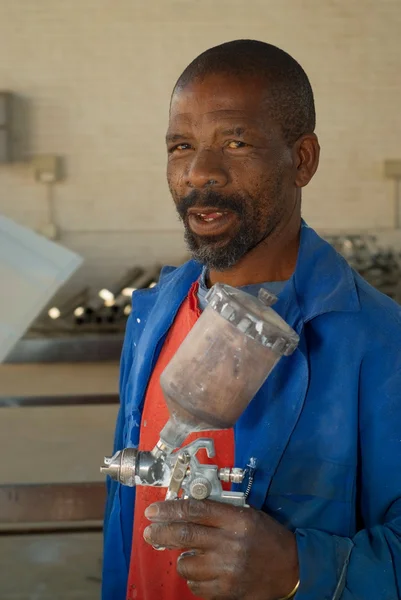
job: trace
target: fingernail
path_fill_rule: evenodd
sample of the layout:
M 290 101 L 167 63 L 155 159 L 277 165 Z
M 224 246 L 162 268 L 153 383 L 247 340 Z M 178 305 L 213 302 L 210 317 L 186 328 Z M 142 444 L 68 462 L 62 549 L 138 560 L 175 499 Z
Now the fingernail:
M 146 527 L 143 533 L 143 536 L 146 541 L 150 541 L 151 537 L 151 526 L 147 526 L 149 527 Z
M 159 509 L 157 505 L 150 505 L 145 511 L 145 517 L 149 519 L 155 518 L 158 514 L 159 513 Z
M 186 551 L 181 554 L 178 558 L 178 560 L 185 558 L 185 557 L 194 556 L 196 555 L 196 551 L 192 551 L 194 550 L 190 551 Z

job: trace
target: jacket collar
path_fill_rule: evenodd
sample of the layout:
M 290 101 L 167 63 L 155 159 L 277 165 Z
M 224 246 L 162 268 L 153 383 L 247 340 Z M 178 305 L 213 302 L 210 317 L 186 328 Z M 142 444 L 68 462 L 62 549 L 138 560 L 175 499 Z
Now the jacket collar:
M 302 224 L 300 246 L 296 268 L 292 280 L 293 286 L 304 321 L 307 322 L 320 315 L 331 312 L 355 312 L 360 310 L 359 299 L 352 270 L 343 257 L 338 254 L 336 250 L 303 221 Z
M 300 244 L 295 272 L 279 295 L 279 299 L 274 308 L 283 316 L 289 317 L 294 313 L 290 321 L 297 321 L 299 317 L 305 323 L 320 315 L 331 312 L 357 312 L 360 308 L 359 300 L 352 270 L 344 258 L 340 256 L 332 246 L 321 238 L 315 231 L 302 221 Z M 161 275 L 159 285 L 152 290 L 168 292 L 180 302 L 186 297 L 189 285 L 201 275 L 202 269 L 201 265 L 192 260 L 177 269 L 170 267 L 164 268 Z

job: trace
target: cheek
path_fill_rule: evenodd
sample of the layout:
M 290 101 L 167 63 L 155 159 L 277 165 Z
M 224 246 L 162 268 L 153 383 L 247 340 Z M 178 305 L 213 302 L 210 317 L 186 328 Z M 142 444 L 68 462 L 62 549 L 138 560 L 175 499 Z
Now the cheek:
M 169 188 L 174 197 L 175 194 L 182 194 L 183 189 L 185 186 L 185 176 L 184 172 L 182 168 L 178 168 L 174 163 L 167 163 L 167 180 Z
M 268 172 L 266 168 L 263 169 L 255 168 L 255 165 L 244 165 L 245 168 L 239 172 L 238 171 L 232 174 L 232 183 L 234 188 L 243 193 L 257 202 L 259 198 L 264 198 L 269 197 L 272 187 L 272 173 Z
M 174 171 L 169 163 L 168 162 L 166 171 L 168 186 L 169 184 L 170 189 L 170 191 L 174 183 Z
M 227 165 L 227 171 L 229 175 L 229 179 L 231 186 L 239 191 L 243 191 L 252 196 L 252 192 L 261 180 L 262 180 L 264 172 L 263 167 L 253 160 L 247 159 L 240 160 Z
M 270 180 L 272 172 L 278 161 L 267 151 L 260 152 L 254 152 L 240 158 L 238 157 L 232 161 L 227 165 L 230 173 L 231 179 L 234 185 L 239 185 L 249 190 L 262 188 Z

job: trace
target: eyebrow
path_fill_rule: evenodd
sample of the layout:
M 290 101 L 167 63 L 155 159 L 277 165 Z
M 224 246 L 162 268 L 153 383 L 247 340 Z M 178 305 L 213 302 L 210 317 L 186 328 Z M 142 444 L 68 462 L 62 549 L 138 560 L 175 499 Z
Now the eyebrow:
M 226 127 L 219 128 L 217 131 L 220 135 L 233 136 L 241 137 L 246 132 L 250 130 L 250 127 L 238 126 L 228 128 Z M 182 133 L 176 132 L 178 133 L 167 133 L 166 138 L 166 143 L 174 143 L 182 140 L 187 139 L 191 136 L 187 133 Z
M 222 135 L 233 135 L 241 137 L 244 133 L 245 133 L 246 129 L 245 127 L 241 127 L 237 126 L 238 127 L 234 127 L 227 129 L 223 129 L 221 132 Z
M 188 135 L 187 134 L 179 133 L 168 133 L 166 136 L 166 142 L 168 143 L 172 143 L 180 140 L 187 139 L 188 139 Z

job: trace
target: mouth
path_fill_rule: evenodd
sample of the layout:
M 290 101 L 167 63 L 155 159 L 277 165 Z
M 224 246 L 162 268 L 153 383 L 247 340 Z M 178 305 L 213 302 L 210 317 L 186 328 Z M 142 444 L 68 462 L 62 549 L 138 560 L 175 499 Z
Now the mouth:
M 238 217 L 233 211 L 223 211 L 212 208 L 193 208 L 188 211 L 188 224 L 191 230 L 197 235 L 219 235 L 223 234 L 231 228 L 238 221 Z

